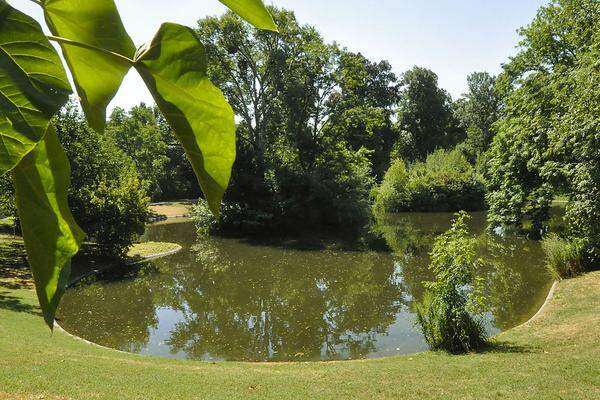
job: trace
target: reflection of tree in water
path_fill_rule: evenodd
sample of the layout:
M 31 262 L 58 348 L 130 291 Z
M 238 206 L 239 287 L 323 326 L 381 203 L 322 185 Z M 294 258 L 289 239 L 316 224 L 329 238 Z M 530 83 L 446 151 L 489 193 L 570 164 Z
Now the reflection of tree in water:
M 481 270 L 476 273 L 482 278 L 483 290 L 488 309 L 494 317 L 494 324 L 503 331 L 521 323 L 534 313 L 542 303 L 550 283 L 550 279 L 543 266 L 543 254 L 539 243 L 519 237 L 511 236 L 502 237 L 485 232 L 486 222 L 484 214 L 475 212 L 471 225 L 471 231 L 478 236 L 480 244 L 479 252 L 484 262 Z M 386 220 L 379 220 L 376 229 L 385 239 L 394 254 L 396 261 L 400 266 L 403 289 L 414 300 L 420 301 L 424 293 L 423 282 L 434 278 L 428 268 L 429 261 L 428 254 L 435 237 L 449 227 L 452 214 L 400 214 Z
M 167 226 L 152 228 L 150 239 L 162 238 L 183 243 L 185 250 L 178 254 L 155 262 L 124 280 L 106 281 L 68 291 L 59 314 L 65 328 L 91 341 L 114 348 L 132 351 L 151 351 L 166 344 L 172 353 L 183 352 L 190 358 L 219 358 L 231 360 L 293 360 L 359 358 L 388 346 L 382 338 L 397 320 L 399 314 L 422 296 L 424 281 L 431 280 L 427 255 L 434 237 L 449 227 L 452 216 L 448 214 L 407 215 L 379 228 L 394 254 L 367 252 L 303 251 L 288 248 L 255 246 L 238 241 L 223 239 L 206 239 L 188 251 L 196 237 L 192 225 Z M 543 258 L 539 243 L 512 237 L 501 238 L 484 234 L 485 218 L 474 219 L 473 232 L 481 238 L 481 254 L 489 261 L 480 272 L 484 283 L 483 290 L 497 327 L 507 329 L 530 317 L 544 300 L 550 280 L 543 268 Z M 391 342 L 402 343 L 403 338 L 393 337 Z M 408 323 L 400 317 L 399 324 Z
M 74 332 L 85 339 L 101 345 L 125 351 L 140 352 L 148 343 L 151 329 L 157 326 L 154 305 L 150 294 L 151 288 L 147 279 L 131 279 L 128 283 L 126 293 L 114 286 L 109 282 L 77 287 L 69 290 L 62 301 L 59 313 L 60 323 L 67 331 Z
M 185 316 L 172 333 L 169 343 L 173 352 L 184 350 L 192 358 L 214 357 L 234 360 L 299 360 L 364 356 L 374 349 L 375 335 L 385 333 L 399 311 L 401 294 L 393 265 L 388 256 L 374 253 L 299 252 L 265 248 L 249 250 L 247 246 L 229 246 L 222 241 L 216 245 L 210 238 L 195 247 L 198 267 L 194 268 L 179 268 L 166 274 L 173 282 L 166 285 L 177 289 L 168 306 L 181 311 Z
M 481 235 L 480 240 L 482 245 L 480 251 L 486 262 L 482 270 L 477 273 L 483 278 L 484 286 L 484 294 L 487 306 L 494 317 L 495 325 L 503 331 L 524 322 L 539 309 L 545 298 L 551 279 L 546 270 L 543 262 L 544 256 L 539 242 L 532 241 L 517 237 L 501 237 L 494 235 Z

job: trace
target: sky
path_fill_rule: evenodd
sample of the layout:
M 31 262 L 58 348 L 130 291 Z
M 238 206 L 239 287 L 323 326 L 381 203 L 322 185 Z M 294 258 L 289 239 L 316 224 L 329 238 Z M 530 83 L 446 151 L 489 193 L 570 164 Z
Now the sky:
M 327 42 L 336 42 L 354 52 L 360 52 L 373 61 L 388 60 L 396 73 L 400 74 L 415 65 L 429 68 L 439 75 L 439 84 L 456 98 L 466 91 L 466 75 L 478 71 L 487 71 L 493 74 L 500 72 L 501 66 L 515 51 L 518 40 L 517 29 L 530 23 L 538 9 L 548 0 L 267 0 L 266 3 L 294 10 L 301 23 L 316 26 Z M 217 0 L 116 0 L 127 30 L 138 47 L 150 40 L 162 22 L 175 22 L 193 27 L 199 18 L 209 15 L 218 15 L 226 10 Z M 135 72 L 131 70 L 111 106 L 130 107 L 141 102 L 152 103 L 152 98 Z M 42 21 L 40 7 L 28 0 L 9 0 L 10 4 Z

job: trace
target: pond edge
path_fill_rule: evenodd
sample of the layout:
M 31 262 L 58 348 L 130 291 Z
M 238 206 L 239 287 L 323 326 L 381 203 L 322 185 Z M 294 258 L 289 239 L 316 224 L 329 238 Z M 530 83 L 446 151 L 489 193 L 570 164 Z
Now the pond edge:
M 68 331 L 61 326 L 55 318 L 53 326 L 53 329 L 59 331 L 76 340 L 95 347 L 128 355 L 143 357 L 154 357 L 150 355 L 146 355 L 124 351 L 104 346 L 87 340 Z M 157 253 L 142 257 L 141 259 L 125 263 L 126 266 L 130 266 L 137 265 L 148 262 L 175 254 L 179 252 L 184 248 L 177 243 L 177 247 L 161 253 Z M 114 268 L 114 266 L 108 266 L 103 268 L 98 268 L 78 277 L 69 283 L 68 287 L 71 287 L 86 278 Z
M 144 354 L 129 352 L 108 347 L 92 342 L 71 333 L 66 330 L 55 320 L 53 325 L 54 329 L 58 330 L 75 339 L 89 345 L 99 348 L 135 357 L 151 358 L 165 358 L 156 355 Z M 538 311 L 529 319 L 523 323 L 500 333 L 501 334 L 521 328 L 531 323 L 535 320 L 542 314 L 554 297 L 554 295 L 560 281 L 556 280 L 552 285 L 544 302 Z M 361 361 L 359 360 L 333 360 L 331 361 L 314 361 L 311 363 L 332 363 L 352 361 Z M 279 362 L 267 363 L 270 364 L 307 363 L 302 361 L 294 362 L 285 361 L 280 363 Z M 232 361 L 237 363 L 258 364 L 265 364 L 265 362 L 254 362 Z M 408 356 L 422 353 L 424 352 L 418 352 L 414 353 L 405 354 L 402 356 Z M 394 356 L 389 356 L 381 358 L 388 358 Z
M 536 313 L 529 319 L 525 322 L 510 329 L 504 332 L 509 332 L 509 331 L 523 327 L 530 324 L 540 316 L 552 300 L 554 296 L 556 289 L 560 281 L 555 280 L 549 290 L 548 294 L 544 302 Z

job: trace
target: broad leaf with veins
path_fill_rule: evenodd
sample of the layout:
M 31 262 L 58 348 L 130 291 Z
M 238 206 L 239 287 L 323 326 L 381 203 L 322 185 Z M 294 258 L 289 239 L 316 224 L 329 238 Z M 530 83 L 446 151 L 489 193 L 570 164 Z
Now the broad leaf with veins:
M 249 22 L 257 28 L 266 30 L 277 31 L 277 27 L 268 11 L 261 0 L 218 0 L 248 22 Z
M 52 328 L 57 307 L 65 289 L 70 273 L 70 260 L 79 250 L 84 234 L 75 222 L 70 212 L 67 199 L 70 182 L 70 166 L 66 155 L 60 144 L 54 128 L 50 127 L 44 139 L 21 162 L 13 171 L 13 179 L 15 187 L 18 211 L 28 259 L 35 282 L 37 294 L 45 320 Z
M 165 118 L 182 144 L 195 172 L 212 211 L 218 216 L 222 198 L 229 182 L 236 153 L 234 115 L 222 92 L 211 83 L 207 75 L 207 61 L 204 47 L 191 29 L 177 24 L 164 23 L 150 44 L 140 50 L 136 58 L 135 66 L 143 78 Z
M 51 118 L 66 102 L 71 92 L 67 77 L 59 57 L 55 50 L 43 33 L 41 27 L 35 20 L 15 9 L 2 0 L 0 4 L 0 175 L 14 168 L 36 145 L 44 137 Z
M 90 46 L 110 51 L 132 59 L 135 53 L 135 46 L 125 29 L 115 4 L 113 0 L 45 0 L 44 7 L 46 22 L 54 35 Z M 74 79 L 81 103 L 89 124 L 94 129 L 100 131 L 104 129 L 106 121 L 106 108 L 117 92 L 126 74 L 131 67 L 130 63 L 106 53 L 88 48 L 61 43 L 61 47 Z

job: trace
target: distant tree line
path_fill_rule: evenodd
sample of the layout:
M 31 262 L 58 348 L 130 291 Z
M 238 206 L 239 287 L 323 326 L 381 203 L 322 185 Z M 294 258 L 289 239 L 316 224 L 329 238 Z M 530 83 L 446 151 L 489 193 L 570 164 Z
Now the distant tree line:
M 211 61 L 210 72 L 212 80 L 223 89 L 238 116 L 238 155 L 233 182 L 225 198 L 224 212 L 217 229 L 238 234 L 269 231 L 301 232 L 318 230 L 355 235 L 363 231 L 370 221 L 373 189 L 380 184 L 393 161 L 401 159 L 407 166 L 424 161 L 436 150 L 452 149 L 460 144 L 459 155 L 450 160 L 467 159 L 466 184 L 475 197 L 466 209 L 482 209 L 484 193 L 472 167 L 490 144 L 493 133 L 491 126 L 497 117 L 500 103 L 494 90 L 495 78 L 484 72 L 469 77 L 470 92 L 455 103 L 445 90 L 439 87 L 437 74 L 417 66 L 397 77 L 387 61 L 375 62 L 358 53 L 325 42 L 314 27 L 299 24 L 292 12 L 273 8 L 271 12 L 279 27 L 280 34 L 256 31 L 231 14 L 199 20 L 198 33 L 205 44 Z M 463 209 L 461 201 L 455 206 L 442 205 L 443 199 L 439 198 L 415 209 L 433 211 L 440 205 L 451 211 Z M 422 198 L 435 196 L 422 188 Z M 206 209 L 198 213 L 207 217 Z
M 562 233 L 566 240 L 562 253 L 572 253 L 572 248 L 580 249 L 578 257 L 570 257 L 574 263 L 582 263 L 586 268 L 597 267 L 600 262 L 600 63 L 600 3 L 595 0 L 557 0 L 541 8 L 531 24 L 520 30 L 521 39 L 519 52 L 506 64 L 496 86 L 502 97 L 502 110 L 499 120 L 494 126 L 498 133 L 488 154 L 487 181 L 491 224 L 498 226 L 511 226 L 522 227 L 525 222 L 530 222 L 536 232 L 544 234 L 550 217 L 550 207 L 557 194 L 566 197 L 566 230 Z
M 375 61 L 323 40 L 315 27 L 300 24 L 292 12 L 274 8 L 270 9 L 281 33 L 256 30 L 231 13 L 200 20 L 196 29 L 209 57 L 209 76 L 224 92 L 236 114 L 237 136 L 237 159 L 220 220 L 211 222 L 211 228 L 228 234 L 318 232 L 352 236 L 363 234 L 372 217 L 372 212 L 477 210 L 488 207 L 492 226 L 530 227 L 544 235 L 552 201 L 558 194 L 568 198 L 566 238 L 584 249 L 588 265 L 600 257 L 600 158 L 599 139 L 598 2 L 591 0 L 557 0 L 540 10 L 535 20 L 521 32 L 520 52 L 507 63 L 498 78 L 482 71 L 467 77 L 468 91 L 456 101 L 440 87 L 435 72 L 417 66 L 396 77 L 388 61 Z M 142 104 L 129 110 L 114 109 L 103 135 L 92 132 L 74 107 L 66 108 L 55 121 L 59 136 L 73 163 L 73 187 L 70 194 L 74 212 L 92 238 L 106 244 L 105 253 L 120 254 L 143 228 L 146 202 L 200 197 L 201 193 L 192 170 L 166 121 L 155 108 Z M 0 179 L 0 211 L 4 216 L 13 213 L 10 182 Z M 208 216 L 205 208 L 200 204 L 198 214 Z
M 239 234 L 274 232 L 302 233 L 315 230 L 351 236 L 361 235 L 371 220 L 372 197 L 393 162 L 403 163 L 424 186 L 414 186 L 415 198 L 396 210 L 478 209 L 482 207 L 482 194 L 472 166 L 489 147 L 499 103 L 494 90 L 495 79 L 484 72 L 469 77 L 469 93 L 456 102 L 440 87 L 435 73 L 417 66 L 397 77 L 387 61 L 374 62 L 364 56 L 325 42 L 314 27 L 299 24 L 292 12 L 273 8 L 272 12 L 281 33 L 256 30 L 232 13 L 199 20 L 197 30 L 209 57 L 209 75 L 223 91 L 237 114 L 237 159 L 231 184 L 224 200 L 222 216 L 216 227 L 220 232 Z M 55 119 L 58 135 L 73 163 L 73 184 L 70 197 L 76 218 L 104 254 L 120 255 L 143 229 L 146 202 L 200 197 L 201 193 L 191 167 L 167 123 L 156 108 L 141 104 L 128 110 L 117 108 L 110 115 L 105 133 L 99 134 L 88 128 L 83 117 L 74 105 L 68 107 Z M 427 171 L 426 159 L 436 150 L 453 149 L 460 149 L 447 159 L 442 152 L 435 157 L 439 168 L 432 174 L 418 179 L 416 171 Z M 1 181 L 0 206 L 4 215 L 13 214 L 10 182 Z M 461 183 L 449 184 L 444 180 L 445 167 L 459 171 Z M 462 192 L 466 186 L 472 195 L 453 201 L 454 191 Z

